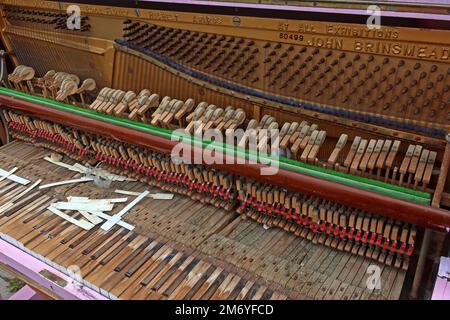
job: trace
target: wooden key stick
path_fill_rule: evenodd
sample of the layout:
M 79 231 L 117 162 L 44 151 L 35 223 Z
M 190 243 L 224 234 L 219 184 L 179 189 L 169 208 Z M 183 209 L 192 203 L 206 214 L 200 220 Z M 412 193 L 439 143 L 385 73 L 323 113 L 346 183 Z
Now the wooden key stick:
M 104 101 L 106 98 L 105 94 L 111 89 L 107 87 L 103 87 L 105 88 L 101 89 L 99 93 L 94 101 L 89 107 L 90 109 L 94 109 L 95 111 L 96 106 Z
M 183 117 L 184 117 L 189 113 L 191 112 L 194 107 L 195 103 L 194 99 L 188 98 L 184 103 L 183 107 L 174 115 L 175 121 L 176 119 L 179 123 L 180 128 L 181 127 L 184 125 Z
M 309 163 L 314 163 L 316 159 L 318 153 L 321 146 L 324 142 L 326 138 L 326 131 L 322 130 L 321 130 L 315 140 L 307 159 Z
M 156 125 L 159 121 L 162 116 L 162 115 L 166 110 L 171 108 L 173 104 L 174 100 L 170 99 L 164 99 L 160 104 L 156 111 L 152 114 L 152 119 L 150 123 L 153 125 Z
M 225 124 L 224 128 L 227 130 L 234 130 L 243 123 L 244 123 L 246 116 L 245 112 L 241 109 L 239 110 L 238 108 L 235 113 L 233 118 L 229 121 L 230 124 Z M 278 123 L 276 126 L 278 127 Z
M 265 114 L 260 120 L 257 127 L 254 129 L 260 129 L 264 127 L 265 125 L 265 124 L 270 117 L 269 115 Z
M 127 92 L 125 92 L 121 90 L 117 90 L 115 94 L 113 96 L 111 101 L 106 105 L 104 107 L 102 110 L 102 111 L 108 113 L 106 114 L 111 114 L 112 112 L 123 99 L 126 93 Z
M 383 145 L 381 152 L 377 160 L 376 166 L 377 168 L 377 175 L 378 177 L 381 175 L 381 171 L 384 167 L 385 165 L 385 161 L 391 147 L 392 141 L 393 140 L 386 140 Z
M 432 151 L 429 154 L 427 161 L 427 163 L 423 177 L 422 181 L 423 183 L 423 189 L 427 188 L 426 187 L 430 182 L 431 176 L 436 158 L 437 154 L 436 152 Z
M 162 124 L 164 127 L 168 127 L 168 126 L 172 121 L 176 113 L 184 106 L 184 102 L 177 100 L 173 105 L 171 109 L 164 119 L 162 119 Z
M 367 167 L 369 169 L 370 173 L 372 173 L 375 167 L 379 156 L 381 152 L 382 148 L 384 144 L 384 140 L 378 139 L 380 140 L 377 140 L 376 144 L 373 150 L 368 162 Z
M 199 110 L 202 110 L 201 114 L 202 113 L 206 110 L 209 104 L 206 102 L 200 102 L 197 106 L 193 112 L 186 117 L 186 123 L 190 123 L 193 120 L 194 116 L 200 112 Z
M 409 172 L 408 179 L 408 184 L 410 184 L 413 176 L 416 172 L 420 157 L 423 148 L 421 147 L 423 146 L 417 145 L 416 144 L 410 164 L 408 168 L 408 174 Z
M 262 151 L 269 152 L 270 152 L 269 148 L 268 147 L 269 139 L 270 141 L 271 130 L 275 130 L 278 129 L 278 123 L 276 122 L 271 122 L 268 128 L 267 127 L 267 132 L 261 137 L 257 147 L 257 149 Z
M 228 121 L 224 123 L 223 128 L 224 129 L 226 130 L 228 128 L 234 123 L 236 122 L 236 117 L 241 116 L 240 113 L 244 112 L 243 109 L 239 108 L 235 110 L 233 114 Z M 245 118 L 244 119 L 245 121 Z
M 209 129 L 211 129 L 215 122 L 217 120 L 223 115 L 224 111 L 225 110 L 221 108 L 217 108 L 213 113 L 211 117 L 205 125 L 203 129 L 204 132 Z
M 289 140 L 289 144 L 293 144 L 298 138 L 304 126 L 309 126 L 309 123 L 306 121 L 302 121 L 299 126 L 298 126 L 296 130 L 291 136 Z
M 309 129 L 306 135 L 302 140 L 299 147 L 301 151 L 302 150 L 307 146 L 307 145 L 311 136 L 314 131 L 318 130 L 318 126 L 316 124 L 312 124 L 309 128 Z
M 387 182 L 394 160 L 398 152 L 400 145 L 401 142 L 398 140 L 396 140 L 392 145 L 391 149 L 387 157 L 385 164 L 386 169 L 385 176 L 385 182 Z
M 359 168 L 360 169 L 362 174 L 366 171 L 369 159 L 374 149 L 376 144 L 376 140 L 375 139 L 371 139 L 368 144 L 367 147 L 367 148 L 362 158 L 360 163 Z
M 328 163 L 333 169 L 338 159 L 339 155 L 342 150 L 345 146 L 347 142 L 348 138 L 348 135 L 342 133 L 333 151 L 328 159 Z
M 313 145 L 314 145 L 316 139 L 319 133 L 319 131 L 318 130 L 314 130 L 309 138 L 308 137 L 307 145 L 305 145 L 304 149 L 300 157 L 300 159 L 302 162 L 306 162 L 309 154 Z M 301 149 L 301 145 L 300 143 L 300 147 Z
M 303 139 L 307 134 L 309 131 L 310 127 L 311 126 L 307 125 L 303 127 L 302 127 L 301 131 L 297 137 L 297 139 L 293 144 L 291 148 L 292 155 L 293 159 L 296 159 L 297 157 L 298 152 L 302 149 L 300 149 L 300 144 L 302 143 Z
M 106 104 L 110 102 L 113 98 L 113 97 L 116 92 L 116 90 L 114 89 L 108 89 L 105 94 L 104 96 L 104 100 L 100 103 L 95 106 L 94 110 L 99 111 L 101 111 Z
M 288 130 L 286 134 L 281 140 L 280 144 L 280 148 L 284 149 L 287 148 L 291 137 L 297 130 L 300 125 L 298 122 L 292 122 L 290 125 Z
M 159 104 L 159 95 L 157 94 L 151 94 L 146 100 L 143 105 L 140 106 L 138 112 L 137 110 L 138 115 L 143 116 L 144 116 L 146 112 L 150 109 L 155 108 L 157 108 Z
M 146 97 L 148 98 L 151 94 L 151 92 L 147 89 L 142 89 L 136 97 L 136 99 L 132 100 L 129 104 L 129 108 L 130 112 L 134 111 L 135 109 L 139 107 L 139 105 L 138 101 L 142 98 Z M 166 99 L 170 100 L 170 97 L 164 97 L 162 101 L 161 102 L 168 100 Z M 145 99 L 140 100 L 143 101 L 145 101 Z
M 358 172 L 358 170 L 359 164 L 364 154 L 368 142 L 366 139 L 362 139 L 359 145 L 354 158 L 350 167 L 350 173 L 355 174 L 359 173 Z
M 225 112 L 223 116 L 220 120 L 216 127 L 219 131 L 222 131 L 223 127 L 224 129 L 225 124 L 233 118 L 235 114 L 235 110 L 232 108 L 228 110 L 225 110 Z
M 177 99 L 172 99 L 168 107 L 163 110 L 159 110 L 162 111 L 159 115 L 159 122 L 162 123 L 162 122 L 172 111 L 175 107 L 175 105 L 179 106 L 181 102 L 181 105 L 183 102 Z
M 400 174 L 399 183 L 399 185 L 402 185 L 404 179 L 404 175 L 407 173 L 410 162 L 414 152 L 415 146 L 416 145 L 409 145 L 409 146 L 406 153 L 399 170 Z
M 111 112 L 115 112 L 113 113 L 117 116 L 122 116 L 127 109 L 128 109 L 131 102 L 136 99 L 136 94 L 132 91 L 127 91 L 123 98 Z
M 255 131 L 258 125 L 257 120 L 253 119 L 249 121 L 246 131 L 245 131 L 243 136 L 239 142 L 238 145 L 239 148 L 246 148 L 249 139 L 250 133 Z
M 351 146 L 349 153 L 348 153 L 343 165 L 347 168 L 350 168 L 351 164 L 356 153 L 358 149 L 359 145 L 361 141 L 361 137 L 357 136 L 354 140 Z
M 430 151 L 425 149 L 422 153 L 420 157 L 417 169 L 415 174 L 414 181 L 414 188 L 417 188 L 418 184 L 422 182 L 422 178 L 426 167 Z

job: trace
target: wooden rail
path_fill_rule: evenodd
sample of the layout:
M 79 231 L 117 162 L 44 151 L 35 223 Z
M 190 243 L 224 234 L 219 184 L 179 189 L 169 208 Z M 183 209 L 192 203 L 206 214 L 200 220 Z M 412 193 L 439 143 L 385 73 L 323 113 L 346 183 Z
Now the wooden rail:
M 411 223 L 420 226 L 441 231 L 447 231 L 450 227 L 450 212 L 445 210 L 408 201 L 371 191 L 365 190 L 335 182 L 329 181 L 281 168 L 274 175 L 261 175 L 261 170 L 268 166 L 260 163 L 243 165 L 233 160 L 233 164 L 211 164 L 214 168 L 292 190 L 298 192 L 326 199 L 366 211 L 375 214 Z M 173 147 L 179 142 L 118 125 L 99 120 L 77 115 L 67 111 L 57 109 L 5 95 L 0 95 L 0 105 L 47 120 L 76 128 L 88 132 L 95 133 L 128 143 L 145 147 L 154 151 L 170 155 Z M 192 152 L 199 152 L 198 147 L 192 147 Z M 219 153 L 217 156 L 225 160 L 225 155 Z

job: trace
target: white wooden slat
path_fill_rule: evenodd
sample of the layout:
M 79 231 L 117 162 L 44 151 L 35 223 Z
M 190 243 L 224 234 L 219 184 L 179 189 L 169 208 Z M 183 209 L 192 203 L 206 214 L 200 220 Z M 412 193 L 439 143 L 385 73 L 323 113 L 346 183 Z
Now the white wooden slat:
M 53 204 L 53 208 L 54 207 L 60 210 L 76 210 L 81 211 L 79 210 L 88 211 L 92 210 L 97 211 L 110 211 L 113 209 L 114 205 L 105 201 L 101 202 L 96 202 L 92 203 L 84 202 L 57 202 Z
M 132 231 L 135 227 L 132 225 L 122 220 L 121 220 L 116 224 L 130 231 Z M 109 215 L 102 212 L 98 212 L 92 211 L 90 213 L 99 217 L 105 220 L 108 220 L 112 218 L 113 217 Z
M 89 213 L 89 212 L 81 210 L 79 210 L 80 214 L 90 222 L 95 225 L 97 225 L 103 222 L 103 219 L 102 219 L 95 215 Z
M 13 169 L 1 176 L 3 177 L 0 178 L 0 182 L 6 179 L 10 176 L 16 171 L 17 171 L 17 169 L 19 168 L 15 167 Z
M 128 200 L 128 198 L 121 198 L 101 199 L 91 199 L 87 197 L 78 197 L 70 196 L 68 197 L 67 198 L 68 202 L 73 203 L 90 203 L 94 204 L 101 203 L 109 203 L 107 204 L 114 203 L 120 203 L 127 202 Z
M 77 220 L 71 217 L 57 209 L 51 206 L 47 208 L 53 213 L 57 215 L 71 223 L 83 229 L 88 231 L 94 227 L 94 224 L 91 223 L 83 219 L 81 220 Z
M 102 230 L 109 231 L 117 222 L 121 220 L 122 216 L 123 216 L 132 208 L 145 197 L 149 194 L 149 190 L 147 190 L 143 192 L 137 197 L 127 205 L 119 212 L 115 215 L 111 217 L 111 219 L 104 223 L 101 227 Z
M 20 177 L 16 175 L 8 175 L 8 172 L 0 168 L 0 177 L 3 177 L 7 175 L 9 176 L 7 178 L 10 180 L 23 185 L 26 185 L 31 182 L 30 181 L 21 177 Z
M 155 200 L 169 200 L 173 199 L 174 195 L 175 194 L 165 193 L 157 193 L 153 194 L 148 194 L 147 197 L 152 198 Z M 113 192 L 120 194 L 137 196 L 141 193 L 138 192 L 129 191 L 117 189 Z
M 40 186 L 39 189 L 43 189 L 46 188 L 59 186 L 67 184 L 80 183 L 91 181 L 95 180 L 93 178 L 83 177 L 82 178 L 76 179 L 66 180 L 52 183 Z

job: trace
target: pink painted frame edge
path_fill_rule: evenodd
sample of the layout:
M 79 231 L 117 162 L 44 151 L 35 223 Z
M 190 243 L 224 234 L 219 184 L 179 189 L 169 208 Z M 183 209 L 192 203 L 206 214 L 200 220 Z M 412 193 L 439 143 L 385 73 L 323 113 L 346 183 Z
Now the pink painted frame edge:
M 90 288 L 86 287 L 87 283 L 83 284 L 71 278 L 64 273 L 45 263 L 14 245 L 8 242 L 2 237 L 4 239 L 0 239 L 0 262 L 8 266 L 51 291 L 55 293 L 55 295 L 65 300 L 107 300 L 108 298 Z M 39 273 L 43 268 L 63 279 L 67 282 L 67 285 L 63 288 L 42 276 Z

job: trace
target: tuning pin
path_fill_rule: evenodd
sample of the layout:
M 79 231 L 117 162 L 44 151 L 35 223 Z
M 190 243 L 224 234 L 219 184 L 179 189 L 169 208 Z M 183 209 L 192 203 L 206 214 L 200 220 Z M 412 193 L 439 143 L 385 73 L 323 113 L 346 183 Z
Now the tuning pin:
M 416 70 L 420 68 L 421 66 L 421 64 L 420 63 L 416 63 L 413 68 L 415 69 L 413 70 Z

